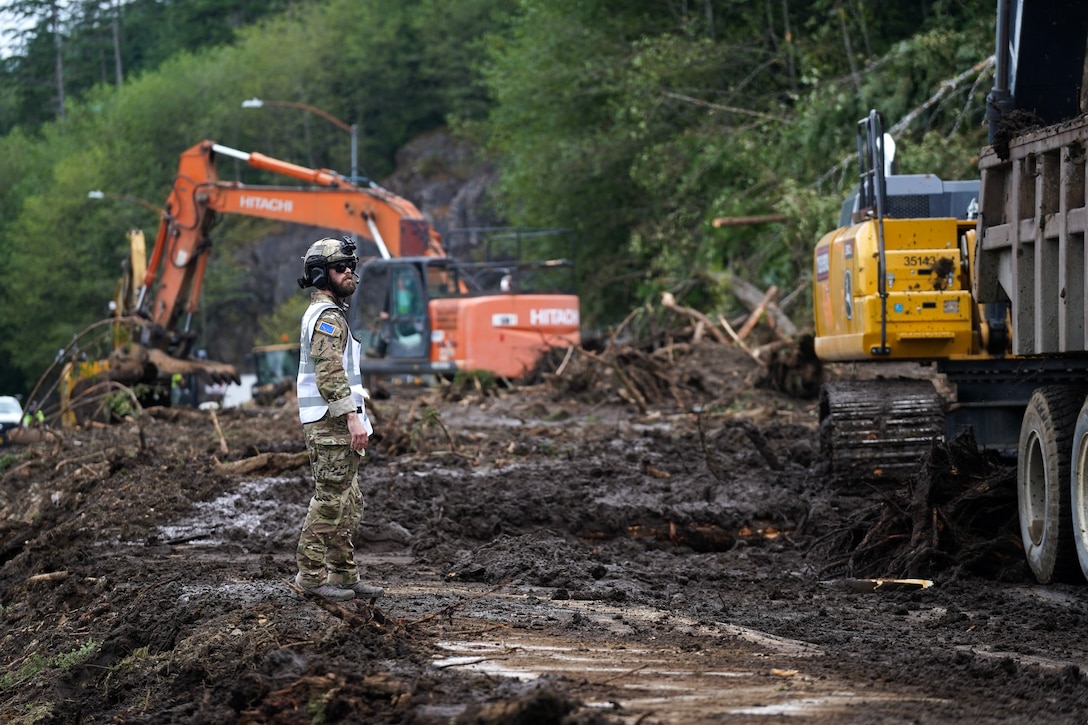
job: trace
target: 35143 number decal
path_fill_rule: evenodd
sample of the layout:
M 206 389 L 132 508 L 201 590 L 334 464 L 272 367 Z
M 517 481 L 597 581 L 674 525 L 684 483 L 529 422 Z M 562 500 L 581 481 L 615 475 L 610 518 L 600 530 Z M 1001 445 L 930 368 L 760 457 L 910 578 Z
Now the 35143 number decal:
M 910 255 L 903 256 L 903 262 L 906 266 L 913 267 L 931 267 L 936 264 L 937 258 L 934 256 Z

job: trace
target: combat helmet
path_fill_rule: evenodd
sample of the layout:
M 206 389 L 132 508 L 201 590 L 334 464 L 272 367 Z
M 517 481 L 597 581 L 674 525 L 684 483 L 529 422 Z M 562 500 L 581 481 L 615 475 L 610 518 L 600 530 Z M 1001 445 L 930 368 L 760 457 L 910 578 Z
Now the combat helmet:
M 325 238 L 317 241 L 310 245 L 303 259 L 303 276 L 297 280 L 300 287 L 304 288 L 312 286 L 321 289 L 326 289 L 329 284 L 328 270 L 330 266 L 342 262 L 347 264 L 354 270 L 358 260 L 355 254 L 356 244 L 347 236 L 341 239 Z

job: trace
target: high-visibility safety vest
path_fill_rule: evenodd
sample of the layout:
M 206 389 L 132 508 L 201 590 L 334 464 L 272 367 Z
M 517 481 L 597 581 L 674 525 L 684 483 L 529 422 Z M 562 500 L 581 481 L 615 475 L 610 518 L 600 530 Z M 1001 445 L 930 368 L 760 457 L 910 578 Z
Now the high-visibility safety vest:
M 315 422 L 323 417 L 328 410 L 328 403 L 320 394 L 316 380 L 316 367 L 310 355 L 313 333 L 318 318 L 325 310 L 334 309 L 342 315 L 342 310 L 332 302 L 311 304 L 302 318 L 300 336 L 300 361 L 297 379 L 297 389 L 300 419 L 303 424 Z M 374 432 L 365 410 L 365 392 L 359 367 L 361 348 L 360 344 L 349 332 L 343 355 L 343 366 L 347 376 L 353 401 L 368 435 Z

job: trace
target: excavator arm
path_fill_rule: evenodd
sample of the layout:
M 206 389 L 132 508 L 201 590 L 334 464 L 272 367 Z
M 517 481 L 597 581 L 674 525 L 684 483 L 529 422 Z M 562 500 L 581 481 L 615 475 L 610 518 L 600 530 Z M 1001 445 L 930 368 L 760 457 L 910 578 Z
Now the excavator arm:
M 189 324 L 198 307 L 201 288 L 211 244 L 208 235 L 219 214 L 238 214 L 336 229 L 372 240 L 384 258 L 421 255 L 444 256 L 440 237 L 412 203 L 374 184 L 359 187 L 330 169 L 314 170 L 257 153 L 243 152 L 205 140 L 182 153 L 175 182 L 167 200 L 138 301 L 138 312 L 151 320 L 149 345 L 182 357 L 188 352 Z M 311 187 L 254 186 L 232 181 L 219 181 L 215 163 L 218 155 L 238 159 L 253 167 L 309 183 Z M 182 312 L 187 318 L 179 328 Z

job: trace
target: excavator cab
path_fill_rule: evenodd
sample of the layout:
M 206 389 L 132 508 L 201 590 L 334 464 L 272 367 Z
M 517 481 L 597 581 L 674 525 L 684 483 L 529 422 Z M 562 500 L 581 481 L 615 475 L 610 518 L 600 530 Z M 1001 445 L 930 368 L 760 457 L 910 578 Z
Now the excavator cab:
M 360 281 L 351 309 L 353 335 L 360 341 L 367 358 L 362 364 L 370 372 L 393 372 L 392 367 L 402 368 L 401 372 L 423 372 L 422 367 L 429 363 L 430 343 L 430 322 L 428 316 L 428 291 L 423 279 L 428 258 L 398 258 L 389 260 L 377 259 L 364 264 L 359 271 Z

